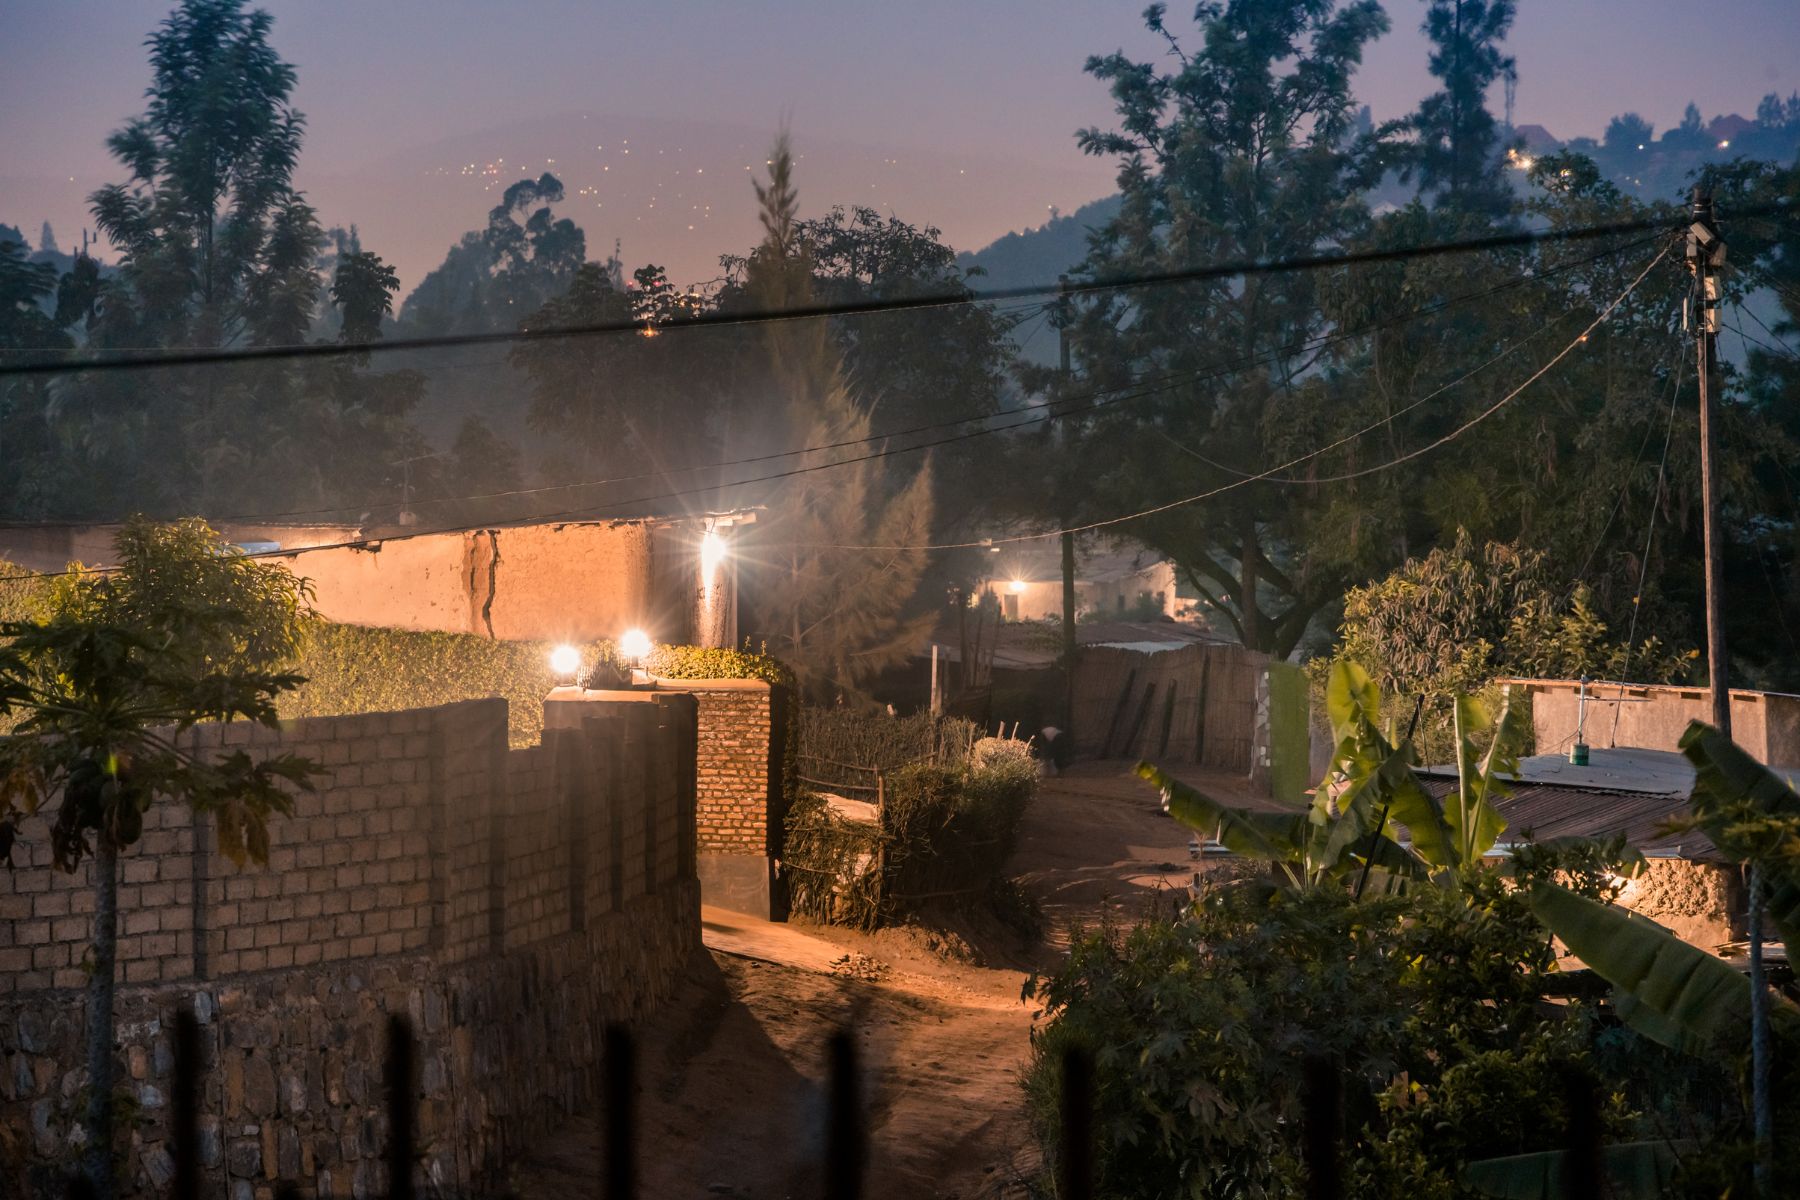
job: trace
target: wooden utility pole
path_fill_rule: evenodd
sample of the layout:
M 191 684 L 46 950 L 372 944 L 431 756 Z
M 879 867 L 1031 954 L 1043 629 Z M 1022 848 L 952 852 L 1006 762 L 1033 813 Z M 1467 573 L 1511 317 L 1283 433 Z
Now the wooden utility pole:
M 1076 629 L 1075 554 L 1074 533 L 1067 528 L 1073 524 L 1074 507 L 1066 497 L 1059 497 L 1058 511 L 1062 513 L 1064 530 L 1060 536 L 1062 587 L 1062 659 L 1064 678 L 1062 738 L 1072 739 L 1073 713 L 1075 698 L 1075 671 L 1078 649 Z M 1068 277 L 1063 275 L 1059 277 L 1058 322 L 1060 376 L 1065 396 L 1071 375 L 1071 343 L 1069 321 Z M 1071 426 L 1064 420 L 1058 430 L 1063 452 L 1060 457 L 1065 468 L 1070 458 Z M 1074 481 L 1064 477 L 1061 482 L 1065 488 L 1072 486 Z
M 1716 336 L 1719 326 L 1719 281 L 1715 270 L 1724 263 L 1726 248 L 1716 229 L 1711 195 L 1701 188 L 1695 189 L 1687 241 L 1687 262 L 1695 280 L 1690 316 L 1697 344 L 1703 514 L 1705 614 L 1712 724 L 1729 737 L 1731 732 L 1728 662 L 1721 614 L 1723 546 L 1719 522 L 1717 484 L 1717 442 L 1713 379 L 1716 363 Z
M 1719 518 L 1717 444 L 1714 378 L 1717 335 L 1720 325 L 1720 283 L 1717 272 L 1726 262 L 1726 246 L 1717 229 L 1711 193 L 1701 186 L 1694 191 L 1686 248 L 1687 264 L 1695 279 L 1688 315 L 1697 345 L 1705 571 L 1705 614 L 1712 724 L 1730 738 L 1731 724 L 1728 659 L 1722 622 L 1723 538 Z M 1753 861 L 1749 870 L 1747 929 L 1751 994 L 1752 1110 L 1755 1145 L 1754 1176 L 1758 1200 L 1772 1198 L 1771 1158 L 1773 1129 L 1770 1087 L 1770 1019 L 1762 946 L 1763 903 L 1760 871 Z

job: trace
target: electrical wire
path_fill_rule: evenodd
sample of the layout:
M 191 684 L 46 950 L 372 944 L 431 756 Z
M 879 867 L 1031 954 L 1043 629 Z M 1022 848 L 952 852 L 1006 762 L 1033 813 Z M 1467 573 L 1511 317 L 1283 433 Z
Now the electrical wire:
M 1026 542 L 1120 524 L 1197 502 L 1275 474 L 1328 452 L 1382 426 L 1383 420 L 1254 476 L 1162 505 L 1062 530 L 971 542 L 907 545 L 839 545 L 831 548 L 879 551 L 941 550 L 990 547 L 994 545 Z M 948 444 L 981 435 L 983 430 L 912 445 L 720 484 L 625 499 L 596 506 L 533 515 L 527 519 L 534 523 L 603 519 L 595 509 L 620 508 L 770 482 Z M 1585 330 L 1516 388 L 1469 421 L 1431 443 L 1382 465 L 1343 476 L 1309 480 L 1281 480 L 1277 482 L 1319 483 L 1359 477 L 1402 464 L 1452 441 L 1517 397 L 1576 348 L 1627 299 L 1670 251 L 1666 245 Z M 455 525 L 304 547 L 249 553 L 247 558 L 292 558 L 303 554 L 338 549 L 354 549 L 430 536 L 496 527 L 491 522 L 472 525 Z M 0 582 L 70 574 L 65 570 L 0 578 Z M 1038 417 L 1015 425 L 1037 423 L 1050 418 Z M 1183 379 L 1160 390 L 1186 385 Z
M 1003 413 L 977 414 L 888 431 L 864 437 L 742 458 L 584 481 L 469 495 L 414 499 L 412 507 L 506 499 L 568 491 L 763 462 L 884 441 L 973 423 L 1032 413 L 1030 419 L 973 431 L 970 436 L 988 436 L 1161 394 L 1166 388 L 1138 395 L 1117 396 L 1139 386 L 1173 380 L 1200 383 L 1228 376 L 1268 359 L 1320 349 L 1417 320 L 1467 302 L 1486 299 L 1512 289 L 1551 278 L 1654 242 L 1647 238 L 1612 247 L 1530 276 L 1517 276 L 1490 287 L 1445 298 L 1352 330 L 1335 330 L 1283 346 L 1188 371 L 1139 376 L 1125 383 L 1057 400 L 1038 409 L 1021 409 Z M 296 517 L 312 517 L 353 512 L 368 505 L 340 505 L 313 509 L 227 515 L 215 518 L 223 522 L 244 523 Z
M 347 345 L 325 343 L 218 350 L 187 350 L 148 355 L 37 362 L 0 367 L 0 377 L 390 353 L 467 345 L 508 344 L 610 334 L 667 333 L 686 329 L 775 323 L 795 320 L 879 314 L 1053 295 L 1077 296 L 1109 291 L 1417 259 L 1440 255 L 1514 248 L 1668 230 L 1677 221 L 1671 216 L 1571 228 L 1527 231 L 1391 248 L 1236 261 L 1186 269 L 979 291 L 970 290 L 848 303 L 809 305 L 769 312 L 697 314 L 650 326 L 640 319 L 561 327 L 388 340 Z M 1742 214 L 1786 212 L 1786 205 L 1769 205 Z
M 1663 448 L 1661 453 L 1646 532 L 1644 551 L 1640 558 L 1638 582 L 1633 596 L 1631 617 L 1628 626 L 1625 657 L 1621 665 L 1620 677 L 1629 676 L 1629 664 L 1636 645 L 1636 630 L 1641 612 L 1658 512 L 1661 505 L 1679 393 L 1679 382 L 1686 359 L 1685 340 L 1679 366 L 1672 374 L 1677 383 L 1672 387 Z M 1621 682 L 1619 696 L 1614 707 L 1614 715 L 1608 746 L 1616 746 L 1617 730 L 1625 699 L 1626 685 Z M 1696 356 L 1697 370 L 1703 371 L 1706 365 Z
M 1380 427 L 1384 422 L 1375 423 L 1319 449 L 1308 452 L 1258 474 L 1170 502 L 1119 516 L 1070 527 L 1032 534 L 970 542 L 905 545 L 842 545 L 834 548 L 887 551 L 980 548 L 1038 540 L 1113 526 L 1200 502 L 1254 482 L 1271 479 L 1280 472 L 1320 456 Z M 1667 257 L 1671 249 L 1665 246 L 1615 300 L 1608 304 L 1586 329 L 1517 387 L 1465 423 L 1424 446 L 1372 467 L 1339 475 L 1303 480 L 1276 480 L 1280 482 L 1314 484 L 1362 478 L 1401 465 L 1453 441 L 1503 408 L 1572 352 L 1630 296 L 1655 267 Z

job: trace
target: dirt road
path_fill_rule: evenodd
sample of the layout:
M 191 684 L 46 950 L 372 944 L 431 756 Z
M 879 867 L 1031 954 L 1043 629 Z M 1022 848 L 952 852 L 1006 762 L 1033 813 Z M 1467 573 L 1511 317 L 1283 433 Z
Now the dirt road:
M 827 1039 L 838 1028 L 854 1029 L 864 1072 L 871 1150 L 868 1196 L 877 1199 L 1020 1197 L 1037 1164 L 1018 1081 L 1028 1058 L 1032 1009 L 1019 995 L 1030 970 L 1049 965 L 1066 945 L 1069 928 L 1098 920 L 1104 910 L 1131 919 L 1172 898 L 1190 879 L 1186 832 L 1162 813 L 1155 796 L 1119 763 L 1081 764 L 1060 778 L 1046 779 L 1027 817 L 1012 869 L 1045 910 L 1048 939 L 1039 947 L 975 939 L 974 956 L 994 965 L 973 965 L 962 940 L 891 929 L 872 936 L 828 928 L 762 923 L 709 909 L 705 915 L 707 953 L 697 959 L 663 1017 L 640 1034 L 641 1193 L 646 1196 L 812 1197 L 821 1194 Z M 513 1184 L 523 1200 L 594 1194 L 600 1175 L 600 1134 L 593 1120 L 577 1120 L 516 1170 Z M 1209 780 L 1216 790 L 1231 791 L 1235 780 Z

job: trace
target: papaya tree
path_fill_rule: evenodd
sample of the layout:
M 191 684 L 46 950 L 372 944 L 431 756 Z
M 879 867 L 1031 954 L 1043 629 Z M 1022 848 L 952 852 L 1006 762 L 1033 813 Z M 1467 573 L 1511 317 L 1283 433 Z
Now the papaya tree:
M 54 867 L 72 874 L 88 863 L 95 899 L 86 991 L 86 1095 L 82 1168 L 98 1200 L 116 1195 L 113 1158 L 114 996 L 120 859 L 142 836 L 145 814 L 158 802 L 179 803 L 213 821 L 219 850 L 236 863 L 267 860 L 269 817 L 291 810 L 291 789 L 307 787 L 315 765 L 295 755 L 203 752 L 183 744 L 183 733 L 202 722 L 244 719 L 275 726 L 277 696 L 304 681 L 282 669 L 298 650 L 307 598 L 305 585 L 280 565 L 248 559 L 197 519 L 162 525 L 135 519 L 117 536 L 117 569 L 102 572 L 73 569 L 51 592 L 38 619 L 0 624 L 0 721 L 11 725 L 10 736 L 0 740 L 0 852 L 7 856 L 27 817 L 45 817 Z

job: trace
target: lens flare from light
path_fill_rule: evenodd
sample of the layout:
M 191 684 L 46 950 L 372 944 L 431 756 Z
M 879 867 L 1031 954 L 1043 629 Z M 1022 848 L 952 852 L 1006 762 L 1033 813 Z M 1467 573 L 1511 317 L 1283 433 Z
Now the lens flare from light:
M 634 628 L 622 634 L 618 644 L 619 654 L 629 661 L 639 662 L 649 654 L 653 644 L 648 634 L 641 629 Z
M 1014 594 L 1021 594 L 1025 592 L 1029 586 L 1026 581 L 1019 579 L 1013 579 L 1009 585 L 1009 590 Z
M 703 584 L 708 593 L 714 588 L 718 568 L 726 557 L 728 550 L 724 540 L 715 530 L 707 530 L 702 540 L 700 554 Z
M 552 670 L 557 676 L 574 676 L 579 672 L 582 664 L 582 657 L 579 649 L 571 645 L 563 644 L 554 648 L 549 655 L 549 663 Z

